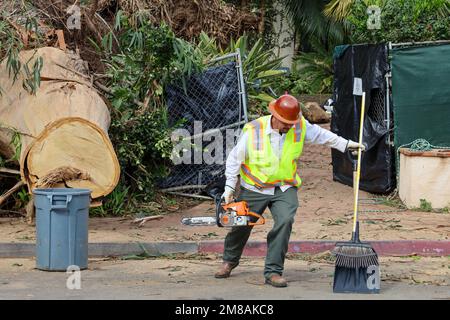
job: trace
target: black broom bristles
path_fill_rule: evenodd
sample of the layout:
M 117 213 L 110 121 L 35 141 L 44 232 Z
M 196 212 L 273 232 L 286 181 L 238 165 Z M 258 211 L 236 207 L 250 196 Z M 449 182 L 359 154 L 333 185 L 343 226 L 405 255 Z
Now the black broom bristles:
M 372 265 L 379 265 L 378 261 L 378 257 L 375 251 L 371 248 L 364 247 L 357 244 L 352 245 L 347 245 L 337 246 L 333 252 L 336 257 L 336 266 L 344 267 L 349 268 L 366 268 Z
M 352 240 L 349 242 L 345 242 L 337 243 L 335 248 L 332 253 L 336 256 L 336 260 L 335 265 L 337 266 L 349 268 L 366 268 L 372 265 L 379 265 L 378 260 L 378 256 L 374 249 L 369 244 L 365 243 L 361 243 L 359 239 L 359 222 L 357 222 L 356 231 L 352 235 Z

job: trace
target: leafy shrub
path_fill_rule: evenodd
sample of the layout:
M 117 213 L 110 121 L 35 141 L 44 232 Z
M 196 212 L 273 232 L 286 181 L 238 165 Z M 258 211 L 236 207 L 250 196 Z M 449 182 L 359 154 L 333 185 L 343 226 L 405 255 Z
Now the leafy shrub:
M 355 2 L 347 19 L 351 26 L 351 37 L 352 43 L 403 42 L 410 42 L 442 40 L 450 38 L 450 3 L 446 0 L 430 0 L 426 1 L 420 0 L 365 0 Z M 375 30 L 367 30 L 367 24 L 368 15 L 366 11 L 368 6 L 373 4 L 379 6 L 381 10 L 381 29 Z
M 25 46 L 22 38 L 22 34 L 12 26 L 12 24 L 7 15 L 7 11 L 0 14 L 0 61 L 6 58 L 6 64 L 9 75 L 13 79 L 14 83 L 21 72 L 25 75 L 22 85 L 25 90 L 31 94 L 35 94 L 40 85 L 40 73 L 43 66 L 43 61 L 41 57 L 37 57 L 32 66 L 29 62 L 23 63 L 19 60 L 19 53 L 21 50 L 28 49 L 35 47 L 39 47 L 43 36 L 39 31 L 37 19 L 28 14 L 22 26 L 20 25 L 26 33 L 34 34 L 29 43 Z M 22 4 L 25 6 L 24 11 L 29 10 L 28 4 Z M 0 86 L 0 96 L 2 93 L 2 89 Z
M 128 199 L 130 195 L 129 194 L 129 188 L 123 185 L 119 185 L 119 186 L 115 188 L 111 194 L 109 194 L 101 207 L 97 207 L 90 210 L 90 214 L 94 216 L 98 216 L 102 217 L 108 215 L 116 216 L 120 216 L 124 214 L 124 210 L 128 207 L 129 203 Z
M 314 51 L 310 52 L 300 52 L 294 59 L 294 63 L 292 67 L 292 72 L 277 83 L 274 89 L 277 94 L 281 94 L 286 91 L 295 96 L 303 94 L 312 94 L 331 93 L 333 84 L 333 63 L 332 52 L 328 50 L 317 40 L 312 40 Z
M 205 56 L 207 60 L 230 53 L 234 53 L 239 48 L 242 57 L 243 73 L 250 105 L 256 105 L 260 102 L 269 102 L 275 97 L 269 88 L 274 87 L 277 83 L 283 79 L 287 71 L 281 68 L 281 64 L 284 57 L 276 57 L 272 49 L 264 47 L 264 42 L 262 38 L 255 39 L 252 45 L 248 35 L 244 35 L 240 37 L 235 41 L 232 40 L 227 48 L 222 50 L 218 47 L 214 38 L 208 37 L 205 33 L 201 33 L 197 47 L 199 54 Z
M 431 202 L 430 202 L 425 199 L 420 199 L 420 210 L 427 212 L 429 212 L 433 211 L 432 205 Z
M 167 25 L 153 26 L 144 15 L 138 14 L 131 17 L 118 13 L 116 17 L 115 33 L 110 33 L 103 38 L 102 44 L 97 47 L 106 53 L 105 63 L 109 80 L 107 84 L 110 90 L 110 100 L 112 105 L 111 118 L 110 136 L 117 153 L 122 170 L 121 183 L 117 190 L 126 190 L 126 193 L 141 201 L 148 201 L 153 197 L 155 181 L 167 173 L 167 167 L 172 148 L 170 133 L 174 128 L 170 128 L 167 121 L 166 106 L 164 100 L 164 90 L 166 85 L 175 81 L 185 84 L 185 79 L 192 74 L 202 70 L 202 56 L 194 53 L 194 47 L 183 40 L 177 38 Z M 118 192 L 123 195 L 121 191 L 116 191 L 108 199 L 113 202 Z M 115 209 L 105 209 L 111 211 L 116 214 Z
M 314 48 L 312 52 L 302 52 L 296 57 L 295 72 L 298 76 L 297 80 L 295 82 L 294 90 L 298 90 L 298 92 L 294 91 L 295 94 L 313 94 L 328 93 L 332 92 L 333 80 L 333 62 L 332 51 L 325 48 L 318 40 L 312 42 Z

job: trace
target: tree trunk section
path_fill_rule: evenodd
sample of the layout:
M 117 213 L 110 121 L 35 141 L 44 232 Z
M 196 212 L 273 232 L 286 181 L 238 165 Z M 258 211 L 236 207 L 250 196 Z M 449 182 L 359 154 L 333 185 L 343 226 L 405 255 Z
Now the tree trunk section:
M 22 88 L 23 75 L 22 73 L 14 83 L 8 73 L 5 60 L 0 65 L 0 83 L 3 93 L 0 97 L 0 153 L 8 158 L 15 154 L 15 148 L 11 142 L 15 132 L 20 135 L 21 149 L 19 160 L 21 178 L 27 184 L 30 191 L 37 187 L 66 187 L 87 188 L 92 190 L 92 198 L 102 197 L 110 193 L 118 183 L 120 172 L 119 163 L 107 133 L 110 123 L 110 113 L 105 103 L 91 84 L 84 68 L 84 63 L 78 57 L 64 53 L 61 49 L 45 47 L 40 49 L 21 52 L 20 59 L 23 65 L 30 59 L 29 66 L 32 66 L 37 57 L 43 57 L 43 67 L 41 73 L 41 84 L 35 95 L 31 95 Z

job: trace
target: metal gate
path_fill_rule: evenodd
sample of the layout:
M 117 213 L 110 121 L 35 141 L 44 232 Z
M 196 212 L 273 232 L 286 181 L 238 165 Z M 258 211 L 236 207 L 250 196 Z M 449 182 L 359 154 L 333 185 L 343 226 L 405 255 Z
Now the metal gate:
M 212 60 L 206 70 L 201 74 L 192 76 L 187 82 L 186 91 L 180 86 L 172 86 L 168 88 L 167 104 L 170 124 L 182 123 L 175 132 L 177 137 L 172 136 L 175 145 L 174 164 L 168 177 L 160 183 L 161 191 L 178 194 L 197 194 L 202 192 L 208 184 L 224 177 L 226 158 L 236 141 L 244 124 L 248 121 L 247 112 L 247 100 L 240 53 L 239 51 Z M 214 152 L 208 149 L 212 144 L 217 148 Z

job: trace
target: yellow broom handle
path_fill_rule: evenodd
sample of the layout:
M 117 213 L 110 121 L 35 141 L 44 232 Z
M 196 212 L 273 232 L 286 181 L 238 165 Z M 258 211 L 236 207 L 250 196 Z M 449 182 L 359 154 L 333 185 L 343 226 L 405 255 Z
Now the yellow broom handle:
M 362 153 L 361 148 L 358 148 L 357 166 L 356 175 L 356 182 L 354 182 L 354 188 L 356 188 L 354 192 L 354 205 L 353 228 L 353 232 L 356 232 L 356 223 L 358 219 L 358 205 L 359 187 L 360 177 L 361 161 L 361 157 Z M 365 111 L 365 93 L 364 91 L 362 95 L 361 110 L 360 122 L 359 135 L 359 144 L 362 144 L 363 134 L 364 115 Z

